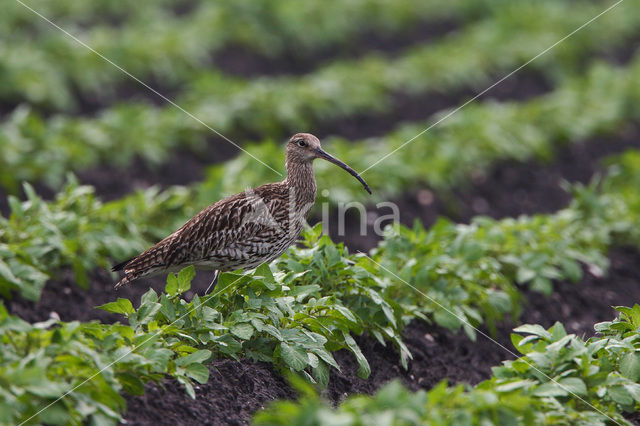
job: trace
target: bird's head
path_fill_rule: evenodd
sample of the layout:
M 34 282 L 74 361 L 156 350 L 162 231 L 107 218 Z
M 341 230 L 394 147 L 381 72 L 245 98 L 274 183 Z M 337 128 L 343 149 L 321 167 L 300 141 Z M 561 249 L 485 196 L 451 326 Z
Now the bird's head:
M 323 159 L 341 167 L 357 179 L 364 187 L 367 192 L 371 195 L 371 191 L 368 185 L 360 175 L 348 165 L 329 154 L 322 149 L 319 139 L 314 135 L 307 133 L 297 133 L 291 137 L 287 144 L 287 163 L 296 164 L 312 163 L 317 158 Z

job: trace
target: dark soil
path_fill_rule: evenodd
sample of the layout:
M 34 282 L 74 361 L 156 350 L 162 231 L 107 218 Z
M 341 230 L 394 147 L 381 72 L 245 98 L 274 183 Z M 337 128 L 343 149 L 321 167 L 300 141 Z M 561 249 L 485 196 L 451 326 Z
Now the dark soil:
M 64 321 L 81 320 L 79 321 L 99 320 L 106 323 L 111 323 L 125 320 L 122 316 L 93 308 L 120 298 L 126 298 L 132 301 L 135 306 L 139 306 L 140 298 L 151 287 L 158 293 L 164 290 L 166 280 L 162 277 L 156 277 L 145 280 L 144 285 L 131 285 L 122 287 L 116 291 L 113 287 L 118 279 L 105 270 L 97 269 L 90 276 L 91 287 L 87 290 L 81 289 L 75 282 L 72 271 L 66 269 L 55 279 L 47 282 L 40 299 L 36 304 L 17 295 L 11 300 L 5 302 L 10 312 L 32 323 L 45 320 L 51 317 L 59 318 Z M 190 300 L 196 292 L 203 295 L 213 276 L 212 274 L 200 273 L 193 280 L 191 290 L 185 293 L 186 298 Z
M 237 155 L 238 149 L 225 141 L 218 139 L 210 142 L 198 152 L 179 149 L 172 153 L 166 162 L 160 165 L 151 165 L 138 157 L 130 166 L 120 167 L 104 164 L 77 173 L 78 178 L 82 183 L 94 186 L 98 195 L 102 200 L 107 201 L 121 198 L 135 190 L 158 186 L 164 188 L 174 185 L 186 185 L 204 180 L 207 167 L 212 164 L 226 161 Z
M 295 393 L 287 384 L 280 374 L 274 371 L 272 364 L 222 359 L 213 361 L 209 367 L 210 373 L 209 381 L 205 384 L 196 386 L 196 400 L 191 399 L 185 392 L 183 387 L 174 380 L 166 380 L 162 385 L 146 384 L 144 396 L 133 398 L 127 397 L 128 412 L 126 418 L 126 424 L 143 425 L 157 424 L 168 425 L 236 425 L 249 423 L 252 414 L 264 407 L 268 402 L 278 399 L 295 399 Z
M 373 113 L 356 115 L 325 123 L 319 123 L 314 129 L 314 134 L 321 138 L 331 135 L 337 135 L 349 139 L 359 139 L 384 135 L 403 123 L 428 120 L 435 113 L 458 106 L 482 91 L 486 87 L 467 87 L 457 91 L 439 92 L 431 92 L 418 96 L 405 93 L 395 93 L 392 99 L 392 106 L 387 114 L 382 115 Z M 492 99 L 499 101 L 524 101 L 548 92 L 552 89 L 551 85 L 540 72 L 530 69 L 517 73 L 482 96 L 477 100 Z M 501 77 L 497 76 L 488 80 L 493 82 Z
M 458 27 L 458 22 L 451 20 L 444 20 L 435 22 L 420 22 L 401 31 L 392 34 L 376 32 L 364 29 L 361 33 L 339 46 L 333 46 L 312 50 L 306 50 L 294 47 L 294 43 L 285 47 L 276 57 L 258 53 L 242 45 L 231 45 L 213 54 L 213 63 L 214 67 L 228 74 L 246 78 L 252 78 L 260 76 L 287 75 L 299 75 L 308 73 L 329 62 L 345 59 L 352 60 L 374 52 L 383 54 L 388 57 L 394 57 L 404 50 L 416 45 L 421 45 L 450 33 Z

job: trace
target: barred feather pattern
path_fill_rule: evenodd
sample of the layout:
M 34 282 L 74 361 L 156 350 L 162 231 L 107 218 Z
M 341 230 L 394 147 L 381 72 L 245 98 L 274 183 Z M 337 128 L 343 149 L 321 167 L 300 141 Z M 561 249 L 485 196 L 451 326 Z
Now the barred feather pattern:
M 142 277 L 179 270 L 188 265 L 193 265 L 198 269 L 229 271 L 241 268 L 250 269 L 278 257 L 297 240 L 303 228 L 307 216 L 315 200 L 316 186 L 311 158 L 296 155 L 296 151 L 287 148 L 287 178 L 282 182 L 268 184 L 237 194 L 214 203 L 193 217 L 179 229 L 124 265 L 125 276 L 116 284 L 116 288 Z

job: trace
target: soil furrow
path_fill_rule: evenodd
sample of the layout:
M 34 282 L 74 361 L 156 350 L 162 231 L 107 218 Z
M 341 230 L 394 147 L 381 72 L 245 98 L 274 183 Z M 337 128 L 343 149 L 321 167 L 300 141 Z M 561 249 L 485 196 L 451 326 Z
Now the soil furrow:
M 341 60 L 353 60 L 375 52 L 390 58 L 394 58 L 404 50 L 417 45 L 426 44 L 453 32 L 460 26 L 458 21 L 452 18 L 436 21 L 422 21 L 391 34 L 366 29 L 344 44 L 311 51 L 288 48 L 276 56 L 271 56 L 259 53 L 244 46 L 231 45 L 215 53 L 212 61 L 214 66 L 221 71 L 231 75 L 248 78 L 263 76 L 290 75 L 300 75 L 309 73 L 331 62 Z

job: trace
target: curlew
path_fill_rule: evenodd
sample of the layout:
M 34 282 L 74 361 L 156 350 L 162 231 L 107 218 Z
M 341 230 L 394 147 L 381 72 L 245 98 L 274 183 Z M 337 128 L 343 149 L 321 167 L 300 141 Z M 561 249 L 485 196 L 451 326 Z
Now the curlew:
M 214 270 L 214 278 L 210 286 L 215 284 L 219 272 L 241 269 L 251 269 L 280 256 L 297 240 L 303 228 L 307 215 L 314 203 L 316 194 L 316 184 L 312 162 L 318 157 L 340 166 L 361 182 L 365 189 L 371 194 L 370 188 L 360 175 L 349 166 L 324 151 L 318 138 L 309 133 L 299 133 L 290 138 L 286 147 L 286 177 L 282 182 L 266 184 L 221 200 L 206 208 L 192 218 L 176 231 L 136 257 L 114 266 L 113 271 L 124 270 L 124 277 L 116 284 L 116 288 L 143 277 L 177 271 L 192 264 L 196 269 Z

